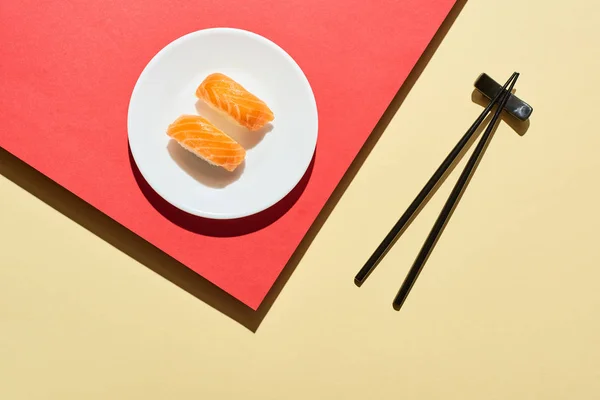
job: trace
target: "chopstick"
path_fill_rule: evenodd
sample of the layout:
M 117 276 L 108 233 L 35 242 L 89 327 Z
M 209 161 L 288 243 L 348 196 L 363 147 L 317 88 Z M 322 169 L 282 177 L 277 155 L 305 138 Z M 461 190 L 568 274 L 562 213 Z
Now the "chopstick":
M 419 275 L 435 244 L 441 235 L 443 228 L 449 219 L 465 187 L 492 135 L 492 133 L 509 98 L 512 90 L 520 74 L 514 73 L 510 80 L 510 84 L 507 91 L 501 90 L 502 96 L 498 107 L 483 135 L 460 176 L 424 244 L 393 302 L 394 309 L 400 309 Z
M 357 274 L 354 280 L 356 285 L 360 286 L 375 268 L 396 240 L 425 200 L 458 156 L 494 106 L 498 103 L 510 83 L 518 74 L 514 73 L 479 116 L 438 168 L 407 209 L 383 240 Z

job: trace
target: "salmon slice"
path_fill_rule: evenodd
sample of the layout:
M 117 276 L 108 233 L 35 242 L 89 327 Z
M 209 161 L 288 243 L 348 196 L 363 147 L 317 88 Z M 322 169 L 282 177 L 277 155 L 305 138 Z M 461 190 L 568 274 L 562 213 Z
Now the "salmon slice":
M 204 101 L 213 108 L 230 117 L 238 124 L 252 131 L 258 130 L 268 123 L 274 120 L 274 114 L 266 103 L 248 91 L 241 85 L 232 79 L 225 75 L 220 73 L 215 73 L 206 77 L 196 90 L 196 96 Z
M 246 152 L 244 148 L 230 137 L 216 127 L 206 119 L 202 117 L 193 115 L 182 115 L 169 125 L 167 131 L 167 135 L 174 139 L 183 147 L 211 164 L 222 167 L 229 171 L 233 171 L 236 167 L 240 165 L 245 158 Z

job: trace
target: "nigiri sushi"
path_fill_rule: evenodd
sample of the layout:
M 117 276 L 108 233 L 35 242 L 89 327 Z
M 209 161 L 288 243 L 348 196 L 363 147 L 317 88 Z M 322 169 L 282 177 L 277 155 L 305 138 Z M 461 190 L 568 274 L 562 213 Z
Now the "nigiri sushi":
M 216 127 L 209 121 L 203 117 L 192 115 L 182 115 L 167 127 L 167 135 L 175 140 L 184 148 L 213 165 L 219 166 L 231 172 L 245 160 L 246 150 L 234 140 Z
M 252 131 L 258 130 L 268 123 L 274 120 L 274 114 L 266 103 L 247 90 L 240 84 L 224 74 L 218 73 L 213 73 L 205 78 L 203 82 L 199 85 L 196 91 L 196 96 L 204 101 L 213 108 L 230 117 L 238 124 Z

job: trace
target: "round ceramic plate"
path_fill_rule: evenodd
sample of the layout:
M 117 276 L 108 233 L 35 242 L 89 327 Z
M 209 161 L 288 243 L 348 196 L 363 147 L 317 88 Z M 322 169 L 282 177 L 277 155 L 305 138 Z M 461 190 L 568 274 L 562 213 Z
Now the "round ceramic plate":
M 137 167 L 148 184 L 162 197 L 174 206 L 191 214 L 214 219 L 231 219 L 252 215 L 268 208 L 286 196 L 299 182 L 311 163 L 317 142 L 318 122 L 316 102 L 308 80 L 294 60 L 281 48 L 262 36 L 246 31 L 228 28 L 213 28 L 190 33 L 167 45 L 148 63 L 137 81 L 130 100 L 128 115 L 128 133 L 130 149 Z M 275 120 L 256 133 L 234 124 L 211 109 L 195 96 L 196 89 L 205 77 L 213 72 L 220 72 L 229 76 L 265 102 L 275 114 Z M 202 115 L 238 142 L 247 150 L 246 160 L 232 172 L 209 164 L 183 148 L 166 134 L 167 126 L 182 114 Z

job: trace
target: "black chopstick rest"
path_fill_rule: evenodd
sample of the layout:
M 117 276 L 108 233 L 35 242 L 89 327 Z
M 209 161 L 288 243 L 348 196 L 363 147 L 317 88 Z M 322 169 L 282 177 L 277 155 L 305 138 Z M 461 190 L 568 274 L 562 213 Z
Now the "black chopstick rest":
M 520 99 L 516 95 L 511 94 L 503 109 L 516 118 L 522 121 L 526 121 L 531 116 L 533 109 L 530 105 Z M 491 100 L 502 90 L 502 86 L 488 75 L 484 73 L 482 73 L 475 82 L 475 87 L 482 95 Z

